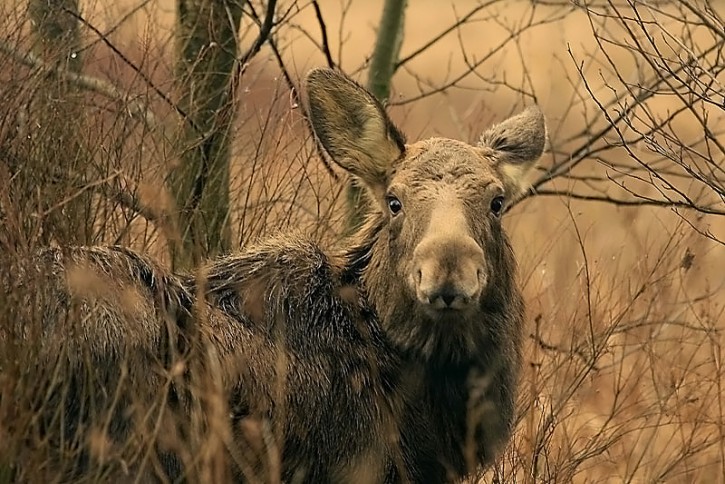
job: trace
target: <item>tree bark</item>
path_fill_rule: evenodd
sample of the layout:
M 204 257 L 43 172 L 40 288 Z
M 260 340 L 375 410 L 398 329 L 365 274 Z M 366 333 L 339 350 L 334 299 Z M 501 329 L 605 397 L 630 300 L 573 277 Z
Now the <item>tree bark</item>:
M 404 35 L 404 19 L 407 0 L 386 0 L 383 11 L 368 74 L 367 88 L 382 102 L 386 102 L 389 97 L 391 81 L 399 55 Z
M 171 185 L 179 211 L 179 241 L 172 244 L 172 260 L 175 268 L 191 267 L 204 258 L 229 251 L 231 247 L 231 230 L 229 216 L 230 131 L 234 120 L 233 89 L 233 74 L 238 54 L 238 31 L 244 0 L 177 0 L 178 16 L 178 45 L 176 73 L 181 95 L 180 106 L 188 116 L 181 136 L 184 148 L 180 156 L 180 165 L 172 172 Z
M 89 192 L 80 190 L 86 185 L 88 159 L 83 144 L 81 124 L 83 120 L 82 94 L 73 84 L 57 76 L 37 76 L 38 85 L 28 109 L 28 144 L 24 157 L 29 161 L 22 171 L 25 185 L 22 189 L 39 216 L 41 242 L 45 245 L 53 241 L 63 244 L 87 244 L 92 242 L 94 220 L 91 214 L 92 197 Z M 36 54 L 47 63 L 75 73 L 80 73 L 82 69 L 79 26 L 76 16 L 79 11 L 78 0 L 29 0 L 28 9 Z M 29 226 L 36 222 L 28 221 Z

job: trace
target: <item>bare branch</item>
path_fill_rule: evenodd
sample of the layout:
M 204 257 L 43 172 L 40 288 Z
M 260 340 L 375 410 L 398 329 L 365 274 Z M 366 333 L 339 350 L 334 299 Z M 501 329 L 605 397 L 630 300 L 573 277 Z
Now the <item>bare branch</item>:
M 320 27 L 321 35 L 321 49 L 325 56 L 328 67 L 332 68 L 336 67 L 330 51 L 327 30 L 326 24 L 324 20 L 323 15 L 317 0 L 312 0 L 312 4 L 315 11 L 316 18 Z
M 137 66 L 122 52 L 97 28 L 89 22 L 81 15 L 69 9 L 64 9 L 65 12 L 74 17 L 98 36 L 100 40 L 116 54 L 122 62 L 131 68 L 151 89 L 155 93 L 183 119 L 187 123 L 196 131 L 202 135 L 203 130 L 193 122 L 193 121 L 181 107 L 176 103 L 163 91 Z
M 24 53 L 0 40 L 0 51 L 10 56 L 17 61 L 31 68 L 40 70 L 68 81 L 84 89 L 97 93 L 122 104 L 131 116 L 140 118 L 150 129 L 162 128 L 163 126 L 157 119 L 150 107 L 145 103 L 132 97 L 111 83 L 102 79 L 74 72 L 55 65 L 49 65 L 33 53 Z
M 725 215 L 725 210 L 720 210 L 713 208 L 704 207 L 690 201 L 661 200 L 648 198 L 641 195 L 637 195 L 638 199 L 620 199 L 604 195 L 576 193 L 570 190 L 556 190 L 542 189 L 535 192 L 530 192 L 525 198 L 533 196 L 551 196 L 588 201 L 601 202 L 618 206 L 651 206 L 681 208 L 691 210 L 705 214 L 716 215 Z

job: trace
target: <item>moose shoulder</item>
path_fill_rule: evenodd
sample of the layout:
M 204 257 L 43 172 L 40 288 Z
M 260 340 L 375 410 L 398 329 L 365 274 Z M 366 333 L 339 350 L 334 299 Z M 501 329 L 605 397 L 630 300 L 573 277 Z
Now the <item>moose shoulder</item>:
M 476 146 L 440 137 L 408 144 L 370 93 L 338 72 L 317 68 L 306 79 L 310 121 L 317 140 L 334 161 L 365 187 L 370 201 L 365 223 L 343 247 L 327 251 L 299 236 L 284 235 L 206 264 L 197 277 L 169 274 L 149 260 L 121 248 L 49 249 L 37 264 L 39 274 L 51 273 L 45 299 L 55 301 L 42 311 L 43 338 L 57 342 L 43 346 L 55 351 L 75 345 L 67 354 L 91 354 L 94 367 L 103 369 L 99 382 L 104 394 L 115 394 L 116 374 L 130 375 L 130 388 L 142 389 L 134 402 L 112 399 L 93 408 L 107 408 L 113 424 L 107 426 L 110 441 L 147 441 L 149 408 L 159 412 L 159 397 L 174 417 L 159 417 L 156 425 L 170 430 L 193 418 L 197 385 L 209 375 L 225 397 L 225 454 L 237 481 L 254 480 L 276 473 L 284 482 L 446 482 L 466 478 L 492 462 L 511 432 L 523 319 L 523 301 L 515 280 L 515 259 L 500 220 L 509 202 L 518 196 L 527 174 L 544 151 L 546 132 L 543 115 L 532 107 L 485 132 Z M 125 469 L 177 478 L 196 460 L 187 456 L 194 440 L 188 432 L 155 432 L 168 435 L 147 444 L 156 458 L 125 457 Z M 92 388 L 75 385 L 58 399 L 69 409 L 64 432 L 80 432 L 92 417 L 84 408 Z M 92 296 L 72 281 L 79 265 L 99 280 L 94 286 L 126 288 Z M 60 336 L 59 319 L 74 315 L 81 330 Z M 113 299 L 115 293 L 131 298 L 131 310 Z M 68 358 L 72 372 L 89 360 Z M 203 364 L 192 364 L 192 356 L 203 354 Z M 87 466 L 94 452 L 82 453 Z

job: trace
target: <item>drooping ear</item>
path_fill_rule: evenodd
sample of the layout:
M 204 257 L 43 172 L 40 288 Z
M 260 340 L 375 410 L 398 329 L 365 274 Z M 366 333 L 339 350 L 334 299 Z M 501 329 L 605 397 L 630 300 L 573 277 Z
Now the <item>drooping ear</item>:
M 547 131 L 544 117 L 540 109 L 536 106 L 532 106 L 484 132 L 478 145 L 493 148 L 497 154 L 497 168 L 509 193 L 513 195 L 517 195 L 528 187 L 528 175 L 543 153 L 546 143 Z
M 371 189 L 376 198 L 381 199 L 387 186 L 388 174 L 393 163 L 403 155 L 405 147 L 405 141 L 403 136 L 393 124 L 376 98 L 361 86 L 337 71 L 325 68 L 317 68 L 308 73 L 305 83 L 309 106 L 309 112 L 312 128 L 316 137 L 334 162 L 358 178 Z

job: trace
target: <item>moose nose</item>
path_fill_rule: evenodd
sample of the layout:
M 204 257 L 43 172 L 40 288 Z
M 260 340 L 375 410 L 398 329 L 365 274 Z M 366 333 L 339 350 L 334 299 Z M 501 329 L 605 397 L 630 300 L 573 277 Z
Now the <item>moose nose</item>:
M 451 284 L 446 284 L 440 287 L 430 288 L 419 288 L 419 300 L 430 307 L 437 309 L 461 309 L 468 306 L 471 302 L 473 293 L 478 292 L 474 289 L 472 292 L 457 288 Z
M 413 282 L 417 300 L 428 308 L 438 310 L 447 310 L 451 309 L 460 310 L 470 307 L 477 299 L 485 283 L 484 259 L 482 249 L 471 239 L 464 238 L 453 240 L 426 240 L 417 247 Z
M 459 295 L 455 289 L 449 285 L 446 285 L 439 290 L 431 293 L 428 297 L 429 301 L 433 303 L 440 298 L 442 301 L 445 307 L 451 307 L 456 299 Z

